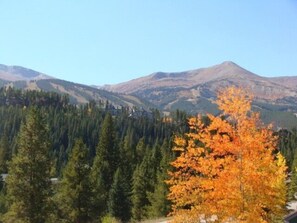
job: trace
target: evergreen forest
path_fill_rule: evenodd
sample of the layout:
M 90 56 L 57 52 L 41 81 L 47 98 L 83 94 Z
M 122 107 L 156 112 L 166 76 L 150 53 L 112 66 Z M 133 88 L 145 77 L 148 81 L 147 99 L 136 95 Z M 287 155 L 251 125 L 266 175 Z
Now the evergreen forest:
M 51 93 L 35 91 L 23 91 L 10 88 L 1 88 L 0 93 L 0 165 L 2 176 L 0 203 L 1 221 L 7 222 L 100 222 L 110 218 L 125 222 L 165 216 L 170 212 L 170 204 L 166 197 L 168 192 L 168 186 L 164 183 L 168 176 L 169 163 L 175 157 L 171 149 L 174 135 L 184 133 L 187 129 L 187 116 L 185 112 L 175 111 L 168 117 L 163 117 L 158 110 L 145 111 L 141 109 L 124 107 L 116 108 L 107 102 L 96 102 L 92 101 L 87 104 L 78 106 L 70 103 L 67 96 Z M 26 172 L 20 172 L 21 165 L 26 165 Z M 26 182 L 29 175 L 33 178 L 31 184 Z M 31 199 L 36 199 L 32 207 Z M 41 188 L 42 194 L 37 193 Z

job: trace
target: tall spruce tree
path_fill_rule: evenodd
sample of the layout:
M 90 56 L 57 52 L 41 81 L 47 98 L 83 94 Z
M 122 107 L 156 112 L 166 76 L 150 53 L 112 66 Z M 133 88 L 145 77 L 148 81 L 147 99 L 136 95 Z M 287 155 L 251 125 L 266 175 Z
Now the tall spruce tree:
M 132 211 L 132 216 L 133 220 L 138 221 L 145 219 L 148 217 L 147 208 L 150 204 L 149 200 L 148 199 L 148 193 L 152 192 L 153 190 L 153 186 L 155 182 L 154 178 L 156 177 L 153 175 L 155 167 L 152 167 L 153 164 L 152 159 L 152 153 L 153 152 L 148 149 L 147 150 L 143 160 L 140 165 L 137 166 L 136 169 L 133 174 L 132 181 L 132 197 L 131 195 L 132 208 L 131 213 Z
M 168 201 L 167 196 L 169 192 L 169 188 L 165 181 L 169 179 L 168 170 L 172 168 L 170 168 L 170 163 L 173 159 L 173 155 L 170 151 L 171 146 L 169 146 L 169 143 L 165 139 L 161 148 L 161 157 L 162 157 L 156 176 L 156 181 L 155 187 L 153 192 L 148 194 L 148 198 L 150 203 L 150 205 L 148 208 L 148 214 L 150 218 L 153 218 L 165 216 L 169 213 L 171 204 L 169 200 Z
M 47 221 L 50 209 L 49 204 L 51 192 L 50 169 L 50 162 L 48 152 L 49 148 L 48 131 L 43 117 L 37 108 L 31 108 L 25 122 L 22 125 L 19 135 L 17 154 L 13 157 L 8 170 L 9 175 L 6 179 L 8 204 L 8 212 L 4 215 L 3 222 L 15 222 L 42 223 Z
M 78 139 L 75 143 L 73 150 L 71 152 L 70 157 L 66 166 L 63 172 L 63 177 L 61 182 L 59 186 L 59 190 L 56 196 L 58 205 L 61 211 L 61 216 L 59 217 L 63 217 L 69 222 L 73 222 L 80 223 L 89 222 L 91 219 L 92 195 L 92 190 L 90 182 L 90 167 L 88 157 L 88 150 L 82 140 L 83 139 Z
M 131 213 L 132 211 L 132 219 L 135 221 L 139 221 L 143 219 L 147 218 L 146 208 L 145 208 L 148 204 L 149 202 L 147 196 L 147 187 L 146 189 L 147 184 L 147 180 L 143 166 L 144 165 L 139 165 L 141 166 L 137 166 L 135 172 L 134 170 L 132 185 L 132 197 L 131 195 L 132 208 Z
M 5 133 L 1 136 L 0 143 L 0 172 L 3 173 L 7 173 L 7 163 L 9 158 L 9 154 L 10 148 L 8 138 L 6 133 Z
M 112 116 L 108 113 L 105 118 L 102 125 L 101 130 L 99 137 L 99 141 L 98 145 L 96 149 L 96 155 L 93 163 L 91 175 L 93 183 L 95 196 L 95 210 L 95 214 L 100 216 L 104 215 L 107 211 L 107 205 L 106 205 L 108 201 L 109 191 L 113 182 L 113 177 L 118 166 L 118 161 L 119 163 L 118 157 L 119 155 L 118 148 L 115 142 L 116 141 L 115 137 L 115 133 L 113 123 Z
M 144 158 L 146 151 L 147 147 L 146 149 L 147 146 L 146 145 L 145 139 L 143 136 L 138 142 L 138 143 L 136 147 L 136 157 L 137 163 L 141 163 L 143 158 Z
M 121 168 L 118 168 L 115 174 L 113 183 L 112 185 L 109 193 L 108 210 L 111 216 L 121 220 L 121 221 L 126 222 L 130 219 L 131 216 L 130 211 L 131 202 L 130 201 L 130 185 L 128 179 L 123 172 Z
M 295 153 L 293 161 L 291 168 L 291 179 L 288 189 L 288 199 L 291 200 L 296 200 L 295 195 L 297 191 L 297 153 L 295 150 Z

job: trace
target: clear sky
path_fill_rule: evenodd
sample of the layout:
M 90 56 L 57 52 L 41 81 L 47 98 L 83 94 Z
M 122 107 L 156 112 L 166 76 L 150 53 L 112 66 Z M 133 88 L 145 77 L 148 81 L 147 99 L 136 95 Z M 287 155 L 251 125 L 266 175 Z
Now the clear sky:
M 255 73 L 264 76 L 297 75 L 297 0 L 147 0 L 17 0 L 0 0 L 0 64 L 24 66 L 62 79 L 85 84 L 94 84 L 98 85 L 119 83 L 158 71 L 182 71 L 209 66 L 230 60 Z

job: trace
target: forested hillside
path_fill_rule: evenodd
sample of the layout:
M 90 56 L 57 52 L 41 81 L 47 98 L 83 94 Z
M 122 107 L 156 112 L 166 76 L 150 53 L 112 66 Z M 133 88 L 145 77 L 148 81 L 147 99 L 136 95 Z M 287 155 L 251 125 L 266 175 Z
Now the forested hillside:
M 51 207 L 52 218 L 61 219 L 56 222 L 73 222 L 83 216 L 84 222 L 91 221 L 98 222 L 100 218 L 108 214 L 124 221 L 132 219 L 137 220 L 154 217 L 163 216 L 169 213 L 170 205 L 166 198 L 168 188 L 164 181 L 167 177 L 167 170 L 174 155 L 171 149 L 172 140 L 174 135 L 184 133 L 187 129 L 187 117 L 184 112 L 176 111 L 166 118 L 162 117 L 158 110 L 145 111 L 124 107 L 117 109 L 110 104 L 103 103 L 99 105 L 93 102 L 80 106 L 70 104 L 68 98 L 55 93 L 49 93 L 34 91 L 23 91 L 10 89 L 0 89 L 0 131 L 1 135 L 0 144 L 0 164 L 2 173 L 12 171 L 7 162 L 22 151 L 22 134 L 29 135 L 34 138 L 25 140 L 29 142 L 35 138 L 31 135 L 40 133 L 38 129 L 31 133 L 24 133 L 24 125 L 28 124 L 28 119 L 34 119 L 31 113 L 32 108 L 38 108 L 35 114 L 41 114 L 47 132 L 44 136 L 44 141 L 48 140 L 48 151 L 50 167 L 49 173 L 51 178 L 59 178 L 59 183 L 55 185 L 51 196 L 54 203 Z M 5 195 L 16 183 L 7 183 L 2 189 L 1 210 L 2 214 L 6 213 L 9 202 Z M 78 174 L 76 167 L 80 164 L 87 168 L 84 173 L 84 179 Z M 80 209 L 85 207 L 77 207 L 78 198 L 81 205 L 89 204 L 88 213 L 80 213 Z M 77 198 L 75 196 L 81 188 L 81 197 Z M 81 184 L 86 186 L 78 188 Z
M 111 104 L 104 102 L 97 104 L 93 101 L 83 105 L 77 106 L 69 103 L 69 97 L 53 93 L 48 93 L 36 91 L 24 91 L 9 88 L 0 90 L 0 164 L 1 172 L 8 175 L 1 185 L 0 202 L 1 222 L 9 222 L 13 219 L 25 219 L 30 217 L 30 222 L 102 222 L 115 218 L 123 222 L 136 221 L 164 216 L 171 212 L 171 203 L 167 198 L 169 191 L 169 187 L 164 181 L 169 180 L 168 171 L 174 168 L 169 164 L 180 155 L 180 151 L 171 151 L 176 142 L 176 136 L 182 136 L 189 132 L 188 115 L 178 110 L 165 117 L 157 110 L 146 111 L 136 108 L 132 109 L 127 107 L 116 108 Z M 289 186 L 289 199 L 293 199 L 293 195 L 297 189 L 296 158 L 297 135 L 296 130 L 283 130 L 273 133 L 279 136 L 279 149 L 285 157 L 290 171 L 292 170 L 292 182 Z M 210 119 L 202 116 L 202 120 L 207 126 L 211 123 Z M 31 206 L 25 202 L 33 198 L 35 206 Z M 26 184 L 28 178 L 32 184 Z M 23 166 L 26 171 L 19 171 Z M 45 209 L 38 209 L 43 205 Z M 43 192 L 38 195 L 37 191 Z

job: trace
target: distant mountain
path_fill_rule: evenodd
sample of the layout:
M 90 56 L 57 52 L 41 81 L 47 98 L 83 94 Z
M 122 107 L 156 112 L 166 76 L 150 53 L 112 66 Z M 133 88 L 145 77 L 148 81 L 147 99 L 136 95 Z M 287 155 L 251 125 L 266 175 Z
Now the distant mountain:
M 49 76 L 39 72 L 26 68 L 19 66 L 8 66 L 0 64 L 0 79 L 7 81 L 25 81 L 34 80 L 49 79 L 53 79 L 53 77 Z
M 244 79 L 253 79 L 257 80 L 262 78 L 240 67 L 234 63 L 228 61 L 218 65 L 208 68 L 203 68 L 195 70 L 190 71 L 169 73 L 161 72 L 154 73 L 150 75 L 115 85 L 106 86 L 107 90 L 124 93 L 133 93 L 146 90 L 166 87 L 171 88 L 177 88 L 181 87 L 186 88 L 191 88 L 195 86 L 207 83 L 213 81 L 235 78 Z
M 175 109 L 182 109 L 194 114 L 207 112 L 216 113 L 218 112 L 217 106 L 213 103 L 219 90 L 232 85 L 245 88 L 254 95 L 254 101 L 253 106 L 254 110 L 261 111 L 263 119 L 268 122 L 278 122 L 278 118 L 281 118 L 280 122 L 286 121 L 289 125 L 292 122 L 297 124 L 297 120 L 293 113 L 297 113 L 297 77 L 284 77 L 270 78 L 260 76 L 249 71 L 230 61 L 226 61 L 221 64 L 205 68 L 190 71 L 169 73 L 163 72 L 159 72 L 123 83 L 113 85 L 105 86 L 104 89 L 109 91 L 135 95 L 144 99 L 155 105 L 160 109 L 168 112 Z M 280 127 L 284 124 L 275 123 Z
M 139 107 L 147 109 L 152 108 L 157 108 L 166 113 L 178 109 L 186 111 L 193 114 L 210 112 L 215 114 L 219 112 L 216 105 L 213 103 L 219 90 L 227 86 L 232 85 L 245 88 L 251 92 L 254 96 L 253 109 L 261 112 L 262 118 L 265 122 L 273 122 L 278 126 L 297 126 L 297 119 L 295 114 L 297 114 L 297 77 L 277 77 L 271 78 L 260 76 L 249 71 L 230 61 L 226 61 L 221 64 L 205 68 L 182 72 L 159 72 L 123 83 L 115 85 L 107 85 L 103 87 L 88 86 L 57 79 L 39 72 L 29 69 L 17 66 L 10 66 L 0 65 L 0 86 L 12 86 L 17 88 L 48 91 L 52 91 L 63 94 L 68 94 L 72 102 L 77 104 L 86 103 L 91 100 L 100 101 L 107 101 L 116 106 L 120 106 Z
M 254 94 L 256 102 L 287 106 L 289 110 L 293 103 L 297 102 L 297 77 L 273 78 L 262 77 L 251 72 L 230 61 L 228 61 L 221 64 L 206 68 L 176 73 L 169 73 L 159 72 L 140 78 L 119 84 L 106 86 L 105 89 L 114 92 L 134 94 L 146 99 L 160 108 L 166 110 L 170 110 L 174 108 L 190 108 L 191 111 L 196 112 L 202 109 L 200 103 L 210 102 L 214 98 L 219 90 L 227 86 L 233 85 L 245 88 Z
M 107 101 L 115 106 L 123 106 L 148 108 L 154 106 L 147 102 L 135 96 L 123 94 L 108 92 L 106 90 L 98 89 L 93 87 L 67 81 L 57 79 L 50 76 L 34 70 L 18 66 L 12 66 L 0 65 L 0 87 L 9 86 L 21 89 L 30 90 L 36 90 L 51 91 L 56 92 L 62 94 L 68 94 L 72 103 L 80 104 L 89 102 L 91 100 L 105 102 Z

